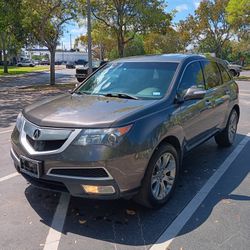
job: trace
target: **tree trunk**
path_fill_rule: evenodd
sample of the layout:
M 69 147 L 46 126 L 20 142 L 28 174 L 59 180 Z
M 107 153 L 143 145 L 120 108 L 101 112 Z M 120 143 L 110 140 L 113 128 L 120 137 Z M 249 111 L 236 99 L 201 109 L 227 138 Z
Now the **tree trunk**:
M 118 44 L 117 43 L 118 47 L 118 54 L 120 58 L 123 57 L 124 57 L 124 42 L 122 38 L 120 37 L 119 36 L 117 40 Z
M 2 33 L 1 35 L 2 45 L 3 57 L 4 73 L 6 73 L 7 75 L 8 71 L 8 64 L 7 60 L 6 47 L 5 35 Z
M 55 85 L 55 53 L 56 49 L 54 48 L 53 47 L 50 51 L 50 85 Z
M 3 61 L 2 58 L 2 50 L 0 50 L 0 66 L 2 62 Z

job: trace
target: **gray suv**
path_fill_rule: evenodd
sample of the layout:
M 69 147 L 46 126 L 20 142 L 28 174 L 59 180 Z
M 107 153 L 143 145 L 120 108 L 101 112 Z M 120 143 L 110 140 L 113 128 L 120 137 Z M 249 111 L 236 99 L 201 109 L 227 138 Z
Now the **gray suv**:
M 119 59 L 108 63 L 96 71 L 72 92 L 38 102 L 25 108 L 18 116 L 15 128 L 12 134 L 12 144 L 11 153 L 16 169 L 31 183 L 42 188 L 69 192 L 74 196 L 98 199 L 134 198 L 138 202 L 149 207 L 159 207 L 167 201 L 173 192 L 176 185 L 181 167 L 183 156 L 193 148 L 214 136 L 218 145 L 227 147 L 233 144 L 237 128 L 240 111 L 238 101 L 238 87 L 225 67 L 219 60 L 197 55 L 170 54 L 134 57 Z

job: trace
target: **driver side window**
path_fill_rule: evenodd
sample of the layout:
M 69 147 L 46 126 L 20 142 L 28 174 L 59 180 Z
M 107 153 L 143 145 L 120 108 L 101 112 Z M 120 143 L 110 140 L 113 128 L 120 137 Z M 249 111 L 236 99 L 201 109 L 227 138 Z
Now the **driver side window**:
M 194 62 L 190 64 L 189 64 L 185 70 L 185 71 L 182 77 L 179 87 L 179 92 L 182 92 L 192 87 L 204 88 L 205 87 L 204 82 L 204 80 L 201 66 L 199 62 Z

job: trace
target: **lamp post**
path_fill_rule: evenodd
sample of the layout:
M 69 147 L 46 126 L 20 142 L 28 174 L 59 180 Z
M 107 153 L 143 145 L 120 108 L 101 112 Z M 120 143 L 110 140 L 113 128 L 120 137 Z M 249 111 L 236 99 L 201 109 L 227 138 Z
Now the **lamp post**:
M 87 73 L 91 74 L 92 72 L 92 46 L 91 29 L 91 9 L 90 0 L 87 0 L 87 25 L 88 41 L 88 61 L 89 67 L 88 71 L 90 71 Z

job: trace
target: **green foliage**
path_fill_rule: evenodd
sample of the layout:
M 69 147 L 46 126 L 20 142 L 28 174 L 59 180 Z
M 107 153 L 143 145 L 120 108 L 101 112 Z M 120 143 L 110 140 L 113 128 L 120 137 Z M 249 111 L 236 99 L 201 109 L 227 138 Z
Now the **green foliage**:
M 21 48 L 25 41 L 25 33 L 22 28 L 21 23 L 22 15 L 20 11 L 21 0 L 0 0 L 0 48 L 3 52 L 4 60 L 4 70 L 6 74 L 8 72 L 7 61 L 10 57 L 12 54 L 14 57 Z
M 231 25 L 227 22 L 225 10 L 229 0 L 207 0 L 201 2 L 198 8 L 195 12 L 195 15 L 191 15 L 183 22 L 179 24 L 181 31 L 186 30 L 185 33 L 186 38 L 183 39 L 187 41 L 191 41 L 195 44 L 198 44 L 198 51 L 203 52 L 211 52 L 215 53 L 218 57 L 222 57 L 222 51 L 225 44 L 232 36 Z
M 161 0 L 95 0 L 97 1 L 92 0 L 92 12 L 95 19 L 102 23 L 109 28 L 112 34 L 116 37 L 119 56 L 122 57 L 126 54 L 124 53 L 126 44 L 133 40 L 136 34 L 142 34 L 147 33 L 151 31 L 165 33 L 166 29 L 170 24 L 172 16 L 164 11 L 166 6 L 165 1 Z
M 23 22 L 24 26 L 30 33 L 33 36 L 37 43 L 47 47 L 50 50 L 54 49 L 63 33 L 65 23 L 73 19 L 76 15 L 76 6 L 77 6 L 75 1 L 59 0 L 22 0 L 22 10 L 24 14 Z
M 175 53 L 180 51 L 184 49 L 185 47 L 181 44 L 180 35 L 178 32 L 171 28 L 169 28 L 167 32 L 165 34 L 153 33 L 153 32 L 146 35 L 145 34 L 144 43 L 145 50 L 147 54 L 154 54 L 171 53 Z
M 145 54 L 144 46 L 143 37 L 142 35 L 135 35 L 134 39 L 129 43 L 126 45 L 125 50 L 125 56 L 132 56 L 141 55 Z
M 29 32 L 31 37 L 38 43 L 48 48 L 50 52 L 50 57 L 51 61 L 50 66 L 50 81 L 52 85 L 55 84 L 55 54 L 56 48 L 59 42 L 59 38 L 63 35 L 64 25 L 69 21 L 76 17 L 77 2 L 74 0 L 69 1 L 67 0 L 22 0 L 22 11 L 24 15 L 23 24 L 27 31 Z
M 232 25 L 235 31 L 239 34 L 240 38 L 246 39 L 250 39 L 250 0 L 229 0 L 229 1 L 228 5 L 226 9 L 228 22 Z

